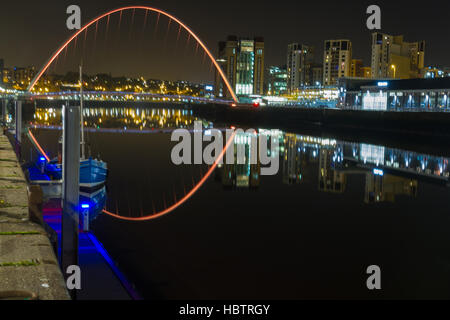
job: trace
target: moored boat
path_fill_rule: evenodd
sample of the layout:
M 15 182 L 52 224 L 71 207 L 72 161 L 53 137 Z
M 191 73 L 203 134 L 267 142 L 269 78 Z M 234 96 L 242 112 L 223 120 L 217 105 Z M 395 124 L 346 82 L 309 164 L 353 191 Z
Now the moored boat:
M 89 220 L 92 221 L 102 210 L 106 202 L 106 190 L 107 164 L 100 160 L 89 158 L 90 159 L 80 160 L 80 206 L 86 206 L 89 211 Z M 44 157 L 40 157 L 37 161 L 26 164 L 26 173 L 27 178 L 31 184 L 37 184 L 41 186 L 45 200 L 61 198 L 62 194 L 62 171 L 61 164 L 57 163 L 57 159 L 47 162 Z

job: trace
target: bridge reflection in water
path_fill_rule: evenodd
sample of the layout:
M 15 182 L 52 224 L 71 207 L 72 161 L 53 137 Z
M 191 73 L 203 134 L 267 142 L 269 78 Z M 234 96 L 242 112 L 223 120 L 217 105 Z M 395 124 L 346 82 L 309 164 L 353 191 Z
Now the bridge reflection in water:
M 193 116 L 192 110 L 172 109 L 129 108 L 95 108 L 85 107 L 83 111 L 84 124 L 88 128 L 100 129 L 101 128 L 126 128 L 143 130 L 148 129 L 177 128 L 185 128 L 190 127 L 197 118 Z M 37 108 L 30 123 L 31 125 L 42 126 L 61 126 L 62 121 L 60 109 L 48 108 Z
M 406 280 L 400 285 L 407 286 L 410 278 L 417 278 L 428 287 L 423 289 L 426 297 L 448 297 L 448 291 L 432 291 L 443 278 L 450 280 L 438 260 L 430 260 L 428 248 L 435 248 L 446 262 L 448 245 L 445 206 L 447 199 L 450 170 L 447 157 L 365 143 L 358 143 L 272 130 L 257 129 L 278 139 L 280 147 L 270 156 L 279 157 L 280 168 L 277 176 L 261 176 L 261 163 L 250 164 L 248 160 L 252 148 L 248 134 L 237 134 L 231 147 L 245 146 L 246 163 L 222 164 L 198 192 L 168 217 L 144 223 L 125 223 L 103 215 L 93 223 L 93 230 L 111 254 L 124 268 L 126 274 L 145 298 L 158 298 L 235 297 L 237 288 L 239 298 L 292 298 L 311 297 L 308 293 L 317 292 L 317 286 L 323 288 L 323 295 L 313 297 L 342 297 L 329 288 L 330 283 L 344 290 L 344 296 L 364 297 L 367 293 L 359 290 L 361 279 L 357 272 L 346 272 L 365 265 L 367 258 L 359 248 L 370 245 L 378 258 L 377 263 L 399 266 Z M 100 154 L 111 170 L 108 179 L 108 209 L 126 216 L 136 217 L 162 209 L 183 194 L 183 186 L 190 190 L 192 177 L 196 181 L 208 169 L 198 165 L 175 166 L 170 161 L 170 132 L 179 127 L 192 128 L 197 116 L 189 110 L 163 109 L 88 108 L 86 116 L 93 155 Z M 59 134 L 59 109 L 38 109 L 29 121 L 39 141 L 54 157 Z M 333 266 L 333 272 L 317 269 L 318 265 L 330 265 L 335 259 L 335 251 L 353 257 Z M 418 259 L 426 262 L 419 271 L 402 267 L 401 260 Z M 432 227 L 443 240 L 416 236 L 430 231 Z M 228 127 L 232 125 L 203 121 L 204 127 Z M 419 237 L 424 246 L 416 246 L 413 254 L 402 246 L 417 244 Z M 423 224 L 423 212 L 434 204 L 434 210 L 426 215 L 427 223 Z M 204 271 L 212 261 L 220 261 L 205 275 Z M 265 288 L 258 286 L 262 278 L 255 278 L 255 271 L 264 278 Z M 387 288 L 383 297 L 398 296 Z M 369 224 L 372 219 L 377 219 L 374 228 Z M 239 261 L 239 271 L 235 270 L 235 261 Z M 430 278 L 426 275 L 439 275 L 439 279 Z M 167 270 L 176 270 L 177 277 Z M 387 232 L 389 241 L 382 240 Z M 396 257 L 389 255 L 394 249 Z M 339 277 L 332 276 L 335 270 Z
M 312 179 L 311 168 L 318 164 L 318 190 L 324 192 L 345 193 L 348 177 L 352 175 L 365 175 L 365 192 L 364 201 L 368 203 L 372 202 L 395 201 L 395 195 L 416 196 L 419 181 L 448 186 L 450 173 L 448 164 L 449 158 L 433 155 L 421 154 L 416 152 L 363 143 L 355 143 L 283 132 L 279 130 L 266 130 L 260 129 L 259 133 L 275 136 L 279 142 L 278 150 L 271 157 L 280 157 L 280 172 L 284 184 L 301 184 L 306 179 Z M 130 133 L 161 132 L 170 132 L 176 128 L 192 128 L 195 120 L 199 120 L 191 110 L 173 109 L 125 108 L 88 108 L 84 110 L 85 125 L 90 132 L 126 132 Z M 216 171 L 215 180 L 220 181 L 225 188 L 258 188 L 261 182 L 261 163 L 250 164 L 251 142 L 250 135 L 246 133 L 238 133 L 234 140 L 233 148 L 237 149 L 239 145 L 245 144 L 245 164 L 221 164 Z M 30 125 L 36 128 L 60 128 L 61 114 L 60 110 L 49 108 L 37 108 Z M 214 127 L 212 123 L 204 121 L 204 126 Z

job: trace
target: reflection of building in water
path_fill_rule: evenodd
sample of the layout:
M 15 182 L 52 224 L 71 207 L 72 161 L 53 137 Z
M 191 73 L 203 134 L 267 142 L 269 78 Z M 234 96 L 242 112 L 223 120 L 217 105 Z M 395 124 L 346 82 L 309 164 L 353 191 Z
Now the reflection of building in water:
M 297 136 L 292 134 L 286 134 L 284 141 L 284 152 L 282 164 L 283 183 L 288 184 L 297 184 L 301 183 L 304 177 L 303 174 L 303 170 L 307 165 L 307 156 L 303 149 L 303 144 L 301 140 L 297 139 Z
M 283 149 L 282 149 L 284 137 L 284 133 L 281 131 L 277 129 L 265 130 L 267 129 L 259 129 L 259 135 L 265 135 L 267 139 L 267 156 L 269 156 L 273 158 L 277 157 L 282 153 Z M 275 140 L 273 141 L 278 141 L 278 146 L 274 148 L 271 147 L 271 139 Z
M 335 152 L 336 146 L 336 141 L 322 138 L 290 134 L 285 134 L 284 138 L 282 141 L 282 148 L 280 149 L 282 153 L 282 165 L 283 183 L 288 184 L 297 184 L 307 180 L 315 179 L 309 175 L 313 172 L 307 169 L 308 165 L 319 162 L 320 150 L 328 150 L 333 154 L 333 158 L 336 158 Z
M 365 163 L 370 163 L 378 165 L 383 165 L 385 160 L 385 147 L 372 145 L 365 144 L 361 144 L 360 147 L 360 160 L 361 160 Z
M 112 128 L 121 127 L 141 129 L 166 128 L 184 128 L 191 127 L 197 118 L 193 116 L 192 110 L 170 109 L 134 108 L 91 108 L 88 106 L 83 109 L 84 125 L 88 127 L 101 128 Z M 61 109 L 47 108 L 37 108 L 34 117 L 34 123 L 42 125 L 61 125 Z
M 288 184 L 293 184 L 300 183 L 303 177 L 302 172 L 302 161 L 304 161 L 304 154 L 301 149 L 295 135 L 286 135 L 284 146 L 284 154 L 282 164 L 283 183 Z
M 256 144 L 252 143 L 252 137 L 256 137 L 258 136 L 247 133 L 237 133 L 234 139 L 234 143 L 233 147 L 234 153 L 234 164 L 227 164 L 225 160 L 224 163 L 220 168 L 218 177 L 221 181 L 224 187 L 233 188 L 233 187 L 242 188 L 255 188 L 259 187 L 260 179 L 260 165 L 259 158 L 256 156 L 256 163 L 252 164 L 251 161 L 251 155 L 253 151 L 257 151 L 258 139 L 253 139 Z M 238 161 L 239 152 L 243 152 L 242 161 Z M 253 150 L 253 148 L 257 149 Z
M 347 179 L 345 173 L 336 171 L 334 167 L 335 150 L 320 149 L 319 168 L 319 189 L 320 191 L 336 193 L 342 193 L 345 191 Z
M 417 152 L 365 144 L 347 143 L 343 143 L 344 155 L 344 162 L 339 166 L 339 170 L 344 170 L 347 174 L 356 173 L 359 171 L 366 173 L 366 187 L 365 202 L 369 203 L 390 201 L 391 202 L 395 201 L 395 195 L 401 195 L 416 196 L 417 192 L 418 183 L 424 181 L 441 185 L 449 185 L 450 169 L 448 164 L 450 159 L 440 156 L 436 156 L 417 153 Z
M 398 195 L 405 195 L 413 197 L 417 197 L 417 190 L 418 184 L 417 180 L 410 179 L 389 175 L 388 174 L 382 175 L 378 175 L 370 173 L 366 173 L 365 198 L 365 203 L 386 202 L 395 202 L 395 197 Z

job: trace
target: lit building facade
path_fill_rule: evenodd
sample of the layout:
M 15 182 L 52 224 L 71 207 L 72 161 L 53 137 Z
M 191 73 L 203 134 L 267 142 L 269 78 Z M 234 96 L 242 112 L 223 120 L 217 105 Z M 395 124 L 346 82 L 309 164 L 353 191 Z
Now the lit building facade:
M 13 82 L 11 72 L 12 71 L 8 68 L 4 68 L 3 71 L 3 83 L 11 83 Z
M 422 74 L 423 74 L 423 78 L 439 78 L 450 77 L 450 70 L 441 69 L 437 67 L 427 67 L 429 68 L 424 68 Z
M 323 85 L 328 86 L 333 85 L 337 85 L 338 79 L 344 77 L 349 77 L 351 74 L 352 50 L 352 44 L 350 40 L 326 40 L 325 44 L 323 66 Z
M 21 68 L 15 67 L 13 70 L 13 78 L 16 83 L 23 85 L 28 85 L 36 74 L 35 67 L 29 67 Z
M 228 36 L 227 41 L 219 42 L 219 47 L 218 62 L 225 74 L 237 96 L 242 96 L 254 94 L 259 95 L 264 95 L 264 38 L 246 39 L 239 39 L 235 36 Z M 232 97 L 228 91 L 224 82 L 217 71 L 216 73 L 215 95 L 219 97 Z
M 372 71 L 371 67 L 362 67 L 361 69 L 362 77 L 365 78 L 369 79 L 372 78 Z
M 311 80 L 313 86 L 319 86 L 323 85 L 323 66 L 320 64 L 315 64 L 311 69 L 312 78 L 312 82 Z
M 352 59 L 350 77 L 357 78 L 363 78 L 370 79 L 372 78 L 372 74 L 371 67 L 363 66 L 363 61 L 359 59 Z
M 15 86 L 18 90 L 20 88 L 25 89 L 29 84 L 35 75 L 36 73 L 35 67 L 24 67 L 4 68 L 4 65 L 1 71 L 2 79 L 3 83 L 8 83 Z
M 407 110 L 438 111 L 450 111 L 450 78 L 421 79 L 387 80 L 341 79 L 340 84 L 340 107 L 350 107 L 365 110 L 392 111 Z
M 405 42 L 402 35 L 398 36 L 389 35 L 376 32 L 372 34 L 372 78 L 387 78 L 406 79 L 419 78 L 424 67 L 425 45 L 425 41 L 415 42 Z
M 312 99 L 319 100 L 321 99 L 326 100 L 337 100 L 339 97 L 339 91 L 336 86 L 321 87 L 314 86 L 310 87 L 306 87 L 302 89 L 297 91 L 294 96 L 298 99 L 308 100 Z
M 285 67 L 270 66 L 268 69 L 266 80 L 267 84 L 266 85 L 266 92 L 268 95 L 272 95 L 276 96 L 285 94 L 287 91 L 287 71 Z
M 288 92 L 292 93 L 302 87 L 306 86 L 310 86 L 314 84 L 312 77 L 312 69 L 314 61 L 314 47 L 296 43 L 288 44 L 287 61 L 287 82 Z
M 350 76 L 353 77 L 363 77 L 363 69 L 362 71 L 363 65 L 363 61 L 359 59 L 352 59 L 351 62 L 351 72 Z

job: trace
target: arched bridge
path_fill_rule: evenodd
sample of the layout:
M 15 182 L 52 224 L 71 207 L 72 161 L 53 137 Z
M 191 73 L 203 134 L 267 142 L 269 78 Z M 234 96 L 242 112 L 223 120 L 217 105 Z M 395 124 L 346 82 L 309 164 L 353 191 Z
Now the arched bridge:
M 67 47 L 71 43 L 77 39 L 82 33 L 87 31 L 89 27 L 90 27 L 102 20 L 109 17 L 114 14 L 118 13 L 122 13 L 125 11 L 134 10 L 143 10 L 147 12 L 154 12 L 164 16 L 170 19 L 170 21 L 174 21 L 190 35 L 204 51 L 211 61 L 219 74 L 223 80 L 235 103 L 237 103 L 238 99 L 228 79 L 210 51 L 200 38 L 189 27 L 176 17 L 162 10 L 147 6 L 128 6 L 109 11 L 91 20 L 62 44 L 49 59 L 39 71 L 33 79 L 27 89 L 28 92 L 31 92 L 33 88 L 50 66 Z
M 167 17 L 172 21 L 174 21 L 192 37 L 204 51 L 209 58 L 224 82 L 235 103 L 238 103 L 238 99 L 231 85 L 223 71 L 210 51 L 207 47 L 193 31 L 189 27 L 176 17 L 162 10 L 146 6 L 129 6 L 113 10 L 107 12 L 90 21 L 63 43 L 48 60 L 32 80 L 27 89 L 28 94 L 32 92 L 33 88 L 52 64 L 58 57 L 69 45 L 73 41 L 84 32 L 90 27 L 103 19 L 107 18 L 116 13 L 120 13 L 131 10 L 143 10 L 147 12 L 154 12 Z M 221 153 L 217 156 L 216 160 L 200 180 L 180 199 L 170 206 L 159 212 L 153 213 L 149 215 L 136 218 L 134 217 L 125 217 L 115 213 L 104 210 L 103 212 L 115 218 L 130 221 L 143 221 L 158 218 L 173 211 L 183 204 L 197 192 L 208 179 L 222 159 L 227 149 L 234 142 L 234 133 L 228 140 Z M 48 158 L 44 151 L 30 131 L 29 130 L 30 137 L 45 157 Z

